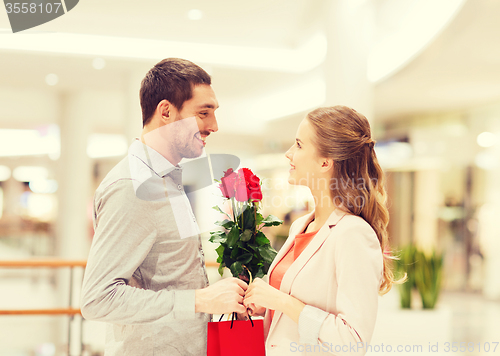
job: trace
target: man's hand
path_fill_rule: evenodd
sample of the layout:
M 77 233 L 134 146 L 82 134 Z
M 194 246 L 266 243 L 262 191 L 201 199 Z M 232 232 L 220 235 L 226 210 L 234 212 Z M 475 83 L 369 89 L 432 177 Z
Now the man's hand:
M 233 277 L 221 280 L 206 288 L 197 290 L 195 292 L 195 312 L 202 312 L 212 314 L 228 314 L 234 312 L 241 313 L 239 314 L 246 313 L 246 308 L 243 304 L 243 299 L 248 286 L 245 282 Z

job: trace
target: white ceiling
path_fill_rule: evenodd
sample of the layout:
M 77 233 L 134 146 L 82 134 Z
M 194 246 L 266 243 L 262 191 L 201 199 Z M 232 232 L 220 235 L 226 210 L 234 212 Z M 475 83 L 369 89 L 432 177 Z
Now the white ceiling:
M 500 100 L 500 1 L 492 0 L 468 0 L 451 23 L 423 52 L 404 68 L 390 78 L 375 86 L 375 113 L 378 120 L 388 120 L 401 119 L 421 112 L 457 110 Z
M 74 9 L 64 16 L 25 33 L 39 33 L 42 40 L 45 32 L 62 32 L 166 40 L 182 42 L 277 48 L 297 48 L 319 29 L 324 28 L 323 16 L 331 0 L 281 0 L 273 1 L 257 0 L 250 2 L 230 0 L 207 1 L 197 0 L 182 1 L 148 0 L 82 0 Z M 393 76 L 374 86 L 375 119 L 379 121 L 400 119 L 416 113 L 465 107 L 500 99 L 500 46 L 498 42 L 500 31 L 500 2 L 495 0 L 469 0 L 455 19 L 419 56 Z M 131 76 L 146 72 L 156 61 L 137 61 L 107 58 L 106 68 L 100 71 L 91 68 L 93 57 L 45 54 L 14 51 L 0 51 L 0 92 L 40 90 L 49 92 L 72 91 L 85 89 L 109 92 L 125 92 L 129 90 Z M 221 116 L 227 127 L 241 130 L 241 136 L 252 134 L 252 118 L 258 117 L 259 112 L 253 112 L 252 103 L 256 98 L 304 80 L 310 73 L 295 74 L 210 66 L 219 101 L 239 106 L 225 111 L 221 108 Z M 384 21 L 386 31 L 397 28 L 407 5 L 414 0 L 373 0 L 379 10 L 379 19 Z M 263 141 L 276 139 L 276 132 L 292 134 L 303 113 L 273 121 Z M 3 115 L 0 107 L 0 123 L 2 127 L 19 126 L 23 120 L 12 121 L 12 116 Z M 202 9 L 204 16 L 199 22 L 187 19 L 187 12 L 194 8 Z M 44 77 L 49 73 L 57 73 L 61 81 L 54 87 L 47 87 Z M 0 28 L 10 28 L 6 13 L 0 10 Z M 36 121 L 36 108 L 29 107 L 29 96 L 27 102 L 33 122 L 28 120 L 31 125 Z M 387 8 L 389 3 L 400 5 L 390 17 Z M 102 130 L 110 130 L 101 120 L 95 125 L 103 125 Z M 243 119 L 238 124 L 238 111 Z M 321 76 L 321 71 L 312 71 Z

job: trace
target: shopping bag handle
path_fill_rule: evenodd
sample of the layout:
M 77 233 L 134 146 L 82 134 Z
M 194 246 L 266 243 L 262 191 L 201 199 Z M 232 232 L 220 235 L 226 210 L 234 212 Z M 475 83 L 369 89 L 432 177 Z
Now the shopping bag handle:
M 231 324 L 230 329 L 232 329 L 234 320 L 235 320 L 236 317 L 237 319 L 237 314 L 238 313 L 234 312 L 232 314 L 231 320 Z M 251 323 L 252 327 L 254 327 L 254 325 L 253 320 L 252 320 L 250 315 L 248 315 L 249 319 Z M 219 322 L 221 321 L 224 315 L 225 314 L 222 314 L 219 320 Z

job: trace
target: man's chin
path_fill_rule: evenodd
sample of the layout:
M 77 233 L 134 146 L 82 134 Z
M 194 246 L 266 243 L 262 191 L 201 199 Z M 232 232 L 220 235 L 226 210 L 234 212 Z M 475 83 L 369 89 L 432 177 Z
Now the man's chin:
M 191 151 L 187 153 L 183 156 L 183 158 L 190 159 L 192 159 L 200 157 L 204 153 L 204 149 L 202 147 L 202 149 L 195 151 Z

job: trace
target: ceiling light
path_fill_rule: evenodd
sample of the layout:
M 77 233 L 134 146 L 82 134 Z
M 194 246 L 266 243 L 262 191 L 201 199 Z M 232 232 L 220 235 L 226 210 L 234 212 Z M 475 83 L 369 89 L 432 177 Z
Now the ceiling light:
M 29 188 L 35 193 L 49 194 L 54 193 L 57 191 L 58 187 L 57 181 L 53 180 L 45 179 L 38 179 L 34 180 L 29 181 Z
M 100 70 L 104 68 L 106 64 L 106 61 L 102 58 L 98 57 L 94 59 L 92 63 L 93 68 L 97 70 Z
M 190 20 L 199 20 L 203 17 L 203 13 L 201 10 L 197 9 L 192 9 L 190 10 L 189 10 L 187 15 Z
M 119 156 L 125 156 L 128 150 L 128 146 L 127 141 L 124 135 L 116 134 L 91 134 L 88 139 L 87 150 L 88 157 L 95 158 L 114 157 Z
M 45 79 L 46 83 L 50 86 L 54 86 L 58 83 L 59 79 L 57 75 L 52 73 L 50 74 L 48 74 Z
M 29 182 L 34 180 L 47 179 L 49 173 L 47 168 L 39 166 L 20 166 L 15 168 L 13 172 L 13 176 L 17 181 L 24 182 Z
M 480 152 L 475 156 L 474 161 L 476 165 L 477 166 L 485 170 L 494 170 L 498 168 L 499 166 L 500 159 L 499 159 L 498 155 L 491 151 L 487 150 Z
M 11 175 L 11 170 L 9 167 L 5 166 L 1 165 L 3 166 L 0 166 L 0 181 L 5 181 L 9 179 Z
M 494 146 L 497 143 L 498 139 L 497 135 L 494 134 L 490 132 L 483 132 L 477 136 L 477 141 L 478 145 L 485 148 Z
M 60 152 L 60 142 L 59 127 L 53 124 L 51 125 L 45 126 L 39 130 L 13 129 L 0 129 L 0 157 L 34 156 L 38 156 L 47 154 L 52 157 L 58 157 Z
M 323 63 L 326 57 L 327 47 L 327 40 L 324 32 L 317 32 L 301 45 L 295 48 L 266 48 L 239 46 L 221 45 L 206 43 L 198 43 L 178 42 L 149 39 L 103 36 L 68 33 L 48 33 L 40 34 L 26 33 L 22 35 L 14 34 L 1 34 L 0 49 L 7 50 L 79 55 L 87 55 L 97 57 L 110 57 L 143 60 L 160 60 L 167 57 L 174 57 L 185 58 L 197 63 L 251 69 L 298 73 L 308 72 Z

